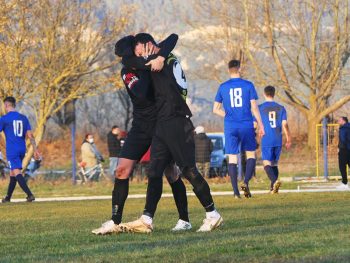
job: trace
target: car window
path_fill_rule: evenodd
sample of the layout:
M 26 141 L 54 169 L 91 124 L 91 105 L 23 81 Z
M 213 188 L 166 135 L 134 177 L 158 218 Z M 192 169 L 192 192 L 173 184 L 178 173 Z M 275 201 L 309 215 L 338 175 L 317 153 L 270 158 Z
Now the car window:
M 223 148 L 223 141 L 221 137 L 210 137 L 211 140 L 213 145 L 213 149 L 214 151 L 217 150 L 222 150 Z

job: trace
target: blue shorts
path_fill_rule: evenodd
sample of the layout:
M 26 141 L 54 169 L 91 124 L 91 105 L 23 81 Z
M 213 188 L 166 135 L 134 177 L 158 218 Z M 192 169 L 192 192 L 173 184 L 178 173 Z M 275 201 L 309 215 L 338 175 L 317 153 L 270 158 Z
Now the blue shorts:
M 254 128 L 226 128 L 226 126 L 224 131 L 225 137 L 225 153 L 228 154 L 236 154 L 240 153 L 240 150 L 245 151 L 255 151 L 257 146 L 255 137 L 255 133 Z
M 263 147 L 261 148 L 262 156 L 262 160 L 265 160 L 273 162 L 277 162 L 279 160 L 282 148 L 282 146 L 277 146 L 275 147 Z
M 22 170 L 22 162 L 24 158 L 25 154 L 26 153 L 20 153 L 16 155 L 13 155 L 7 156 L 7 161 L 11 170 L 18 169 Z

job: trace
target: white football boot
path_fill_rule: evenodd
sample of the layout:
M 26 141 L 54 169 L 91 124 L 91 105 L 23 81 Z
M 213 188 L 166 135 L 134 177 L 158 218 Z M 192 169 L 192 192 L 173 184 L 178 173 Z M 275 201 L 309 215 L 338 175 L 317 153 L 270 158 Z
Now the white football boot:
M 180 218 L 174 228 L 172 228 L 172 231 L 184 231 L 192 229 L 192 227 L 191 223 L 185 221 L 181 219 Z
M 98 235 L 104 235 L 114 233 L 122 232 L 119 227 L 119 225 L 116 225 L 113 220 L 109 220 L 102 224 L 101 227 L 96 229 L 92 230 L 92 233 Z

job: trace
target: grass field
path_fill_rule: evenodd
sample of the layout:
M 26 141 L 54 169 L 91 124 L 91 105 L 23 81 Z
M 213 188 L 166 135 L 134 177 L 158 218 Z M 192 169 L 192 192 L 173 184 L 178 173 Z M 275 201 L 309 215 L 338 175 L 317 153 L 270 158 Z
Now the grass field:
M 0 262 L 350 262 L 350 192 L 335 193 L 281 194 L 277 196 L 265 195 L 257 195 L 250 199 L 237 200 L 228 196 L 215 198 L 216 204 L 224 218 L 225 224 L 219 229 L 210 233 L 195 233 L 205 215 L 196 198 L 189 197 L 190 218 L 195 230 L 183 233 L 171 233 L 170 229 L 178 221 L 174 203 L 171 198 L 163 198 L 159 204 L 155 220 L 155 230 L 151 235 L 133 234 L 124 234 L 105 236 L 93 236 L 90 231 L 108 218 L 110 213 L 110 201 L 95 201 L 0 204 Z M 143 199 L 127 200 L 124 221 L 136 219 L 141 213 L 144 203 Z
M 55 180 L 51 181 L 39 179 L 33 180 L 29 180 L 29 185 L 31 189 L 36 197 L 53 197 L 76 196 L 106 195 L 110 195 L 113 188 L 113 183 L 109 180 L 104 180 L 100 182 L 95 182 L 82 185 L 72 185 L 71 180 Z M 233 191 L 229 177 L 225 177 L 223 178 L 218 178 L 208 179 L 208 182 L 212 191 Z M 264 172 L 258 171 L 257 177 L 252 179 L 250 183 L 251 186 L 251 190 L 269 190 L 269 180 Z M 146 193 L 147 183 L 145 182 L 138 182 L 134 180 L 131 183 L 130 190 L 130 194 L 141 193 Z M 302 186 L 307 183 L 293 181 L 291 182 L 283 182 L 282 189 L 297 189 L 298 185 Z M 8 185 L 8 176 L 6 180 L 0 180 L 0 196 L 5 196 Z M 25 198 L 25 195 L 21 189 L 17 186 L 12 198 Z M 164 192 L 171 193 L 170 187 L 164 178 Z M 184 181 L 188 191 L 193 191 L 191 186 L 185 179 Z

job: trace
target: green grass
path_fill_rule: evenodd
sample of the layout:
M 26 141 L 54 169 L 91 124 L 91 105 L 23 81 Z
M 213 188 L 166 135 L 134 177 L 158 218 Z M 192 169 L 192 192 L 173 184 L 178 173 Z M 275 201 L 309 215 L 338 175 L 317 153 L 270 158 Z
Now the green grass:
M 35 180 L 29 180 L 29 186 L 36 197 L 52 197 L 75 196 L 107 195 L 110 195 L 113 188 L 113 183 L 109 180 L 104 180 L 99 182 L 95 182 L 83 185 L 72 185 L 71 180 L 62 180 L 48 181 L 39 178 Z M 232 191 L 232 187 L 228 176 L 225 178 L 216 178 L 208 180 L 212 191 Z M 250 184 L 251 186 L 251 190 L 265 190 L 269 189 L 269 180 L 265 174 L 261 172 L 257 172 L 257 179 L 253 178 Z M 145 182 L 137 182 L 135 180 L 131 182 L 130 189 L 130 194 L 141 193 L 146 193 L 147 183 Z M 300 182 L 284 182 L 282 188 L 283 189 L 297 189 L 298 185 L 304 184 Z M 5 196 L 8 185 L 8 179 L 6 180 L 0 180 L 0 195 Z M 13 198 L 23 198 L 26 196 L 21 189 L 17 186 L 13 196 Z M 164 186 L 164 192 L 171 193 L 171 189 L 164 178 L 165 183 Z M 188 191 L 193 191 L 191 186 L 185 179 L 184 181 Z
M 108 218 L 110 213 L 110 201 L 55 202 L 39 203 L 16 203 L 0 205 L 0 262 L 350 262 L 350 243 L 349 232 L 350 222 L 349 203 L 350 193 L 281 194 L 276 196 L 266 195 L 257 195 L 250 199 L 237 200 L 230 197 L 215 197 L 216 204 L 226 223 L 219 229 L 210 233 L 195 233 L 196 229 L 200 226 L 204 213 L 197 199 L 189 197 L 190 218 L 195 230 L 184 233 L 171 233 L 170 230 L 177 221 L 177 215 L 172 198 L 163 198 L 159 204 L 155 220 L 155 230 L 151 235 L 135 234 L 124 234 L 105 236 L 93 236 L 90 231 Z M 144 199 L 129 199 L 125 209 L 125 221 L 136 219 L 141 213 L 144 203 Z

